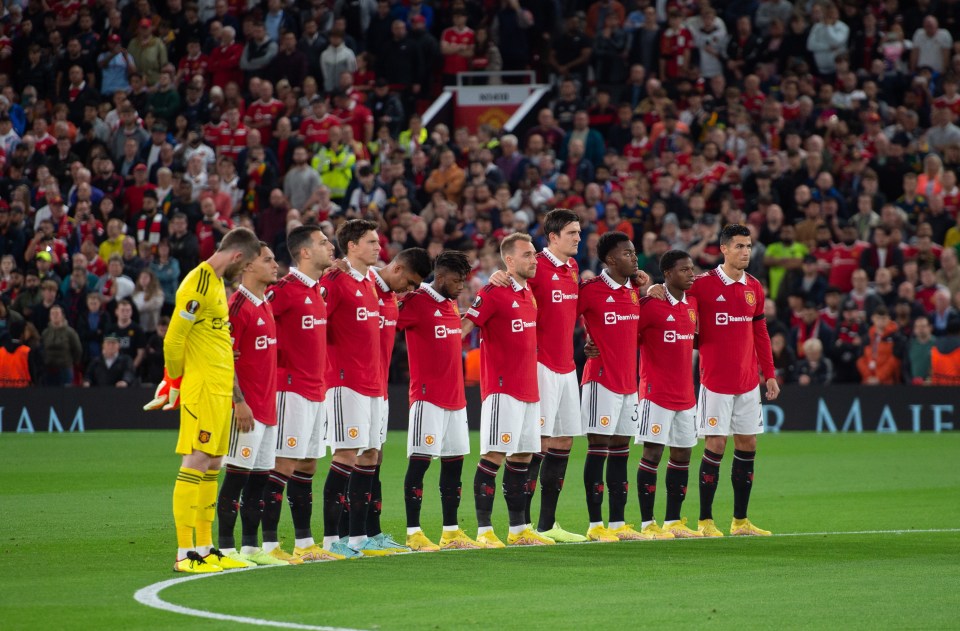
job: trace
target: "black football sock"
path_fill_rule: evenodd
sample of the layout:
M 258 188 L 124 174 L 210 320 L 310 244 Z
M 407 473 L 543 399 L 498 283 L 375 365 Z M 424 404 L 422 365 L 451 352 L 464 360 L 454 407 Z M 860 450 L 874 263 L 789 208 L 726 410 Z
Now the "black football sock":
M 479 528 L 492 527 L 491 518 L 493 509 L 496 485 L 496 478 L 500 466 L 482 458 L 478 463 L 474 481 L 474 489 L 477 521 Z
M 367 511 L 366 528 L 367 536 L 373 537 L 382 533 L 380 519 L 382 511 L 382 487 L 380 477 L 381 465 L 376 465 L 371 490 L 371 500 Z
M 722 454 L 717 454 L 711 451 L 705 449 L 701 462 L 699 483 L 700 497 L 700 520 L 713 519 L 712 512 L 712 507 L 719 479 L 720 465 L 722 458 Z
M 263 495 L 264 507 L 262 515 L 263 542 L 278 542 L 278 527 L 282 506 L 284 489 L 288 481 L 288 477 L 276 471 L 270 471 Z
M 291 476 L 287 485 L 287 498 L 290 508 L 296 539 L 306 539 L 312 537 L 311 523 L 312 511 L 312 486 L 313 474 L 304 473 L 296 470 Z
M 324 537 L 339 537 L 338 527 L 341 515 L 347 502 L 346 495 L 346 489 L 353 467 L 332 461 L 324 487 L 324 504 L 323 508 L 324 518 Z
M 532 501 L 535 494 L 539 474 L 544 457 L 544 453 L 532 453 L 532 459 L 528 466 L 528 491 L 526 496 L 525 513 L 526 524 L 532 523 L 531 510 Z
M 628 478 L 627 469 L 630 449 L 628 444 L 609 448 L 606 466 L 606 479 L 609 498 L 609 522 L 615 523 L 624 522 L 625 508 L 628 497 Z
M 249 476 L 249 470 L 240 469 L 227 465 L 223 481 L 220 487 L 217 503 L 218 537 L 218 546 L 222 549 L 230 549 L 235 548 L 235 525 L 239 510 L 239 502 L 243 488 Z
M 268 481 L 269 471 L 252 471 L 243 489 L 240 508 L 241 530 L 241 545 L 245 547 L 258 547 L 258 534 L 264 507 L 263 495 L 265 487 Z
M 514 462 L 506 461 L 502 487 L 508 511 L 509 525 L 513 527 L 521 526 L 527 523 L 525 519 L 525 512 L 527 489 L 527 482 L 529 470 L 527 463 Z
M 667 495 L 665 519 L 665 522 L 679 521 L 681 518 L 681 509 L 687 490 L 689 467 L 689 462 L 677 462 L 671 459 L 668 462 L 665 482 Z
M 552 529 L 556 519 L 556 512 L 559 496 L 562 489 L 570 451 L 562 449 L 548 449 L 545 454 L 540 473 L 541 491 L 541 504 L 538 525 L 538 530 L 542 532 Z
M 443 526 L 448 527 L 458 526 L 458 511 L 461 499 L 462 487 L 461 479 L 464 460 L 463 456 L 442 457 L 439 482 L 443 521 Z
M 603 474 L 607 453 L 607 446 L 603 444 L 589 444 L 584 467 L 584 481 L 589 519 L 590 523 L 602 523 L 602 508 L 604 492 Z
M 348 483 L 348 495 L 350 507 L 349 514 L 349 537 L 363 537 L 366 533 L 366 524 L 367 514 L 371 500 L 371 491 L 375 473 L 376 465 L 356 465 Z
M 747 516 L 747 512 L 754 475 L 754 463 L 756 451 L 735 450 L 731 471 L 731 477 L 734 493 L 734 518 L 744 520 Z
M 657 477 L 657 465 L 650 461 L 642 458 L 639 464 L 637 474 L 637 490 L 641 513 L 641 518 L 643 523 L 649 522 L 654 520 L 654 509 L 656 493 Z
M 414 454 L 410 456 L 404 482 L 404 491 L 407 528 L 419 528 L 423 493 L 423 483 L 425 474 L 431 463 L 431 456 Z

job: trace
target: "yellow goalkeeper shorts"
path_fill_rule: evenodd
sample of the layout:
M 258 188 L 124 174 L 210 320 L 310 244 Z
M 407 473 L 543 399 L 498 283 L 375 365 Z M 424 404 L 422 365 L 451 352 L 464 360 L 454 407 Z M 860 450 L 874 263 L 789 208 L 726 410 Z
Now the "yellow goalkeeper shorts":
M 228 452 L 232 412 L 232 402 L 230 396 L 203 394 L 196 401 L 180 401 L 180 425 L 176 453 L 187 456 L 197 450 L 215 457 L 222 456 Z

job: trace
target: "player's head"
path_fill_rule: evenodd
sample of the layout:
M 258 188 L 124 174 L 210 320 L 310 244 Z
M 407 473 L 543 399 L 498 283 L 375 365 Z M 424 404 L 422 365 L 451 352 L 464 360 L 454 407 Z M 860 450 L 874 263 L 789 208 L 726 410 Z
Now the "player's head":
M 229 280 L 234 278 L 252 261 L 260 255 L 260 241 L 252 231 L 246 228 L 234 228 L 223 237 L 216 253 L 226 256 L 226 266 L 224 270 L 224 278 Z
M 442 297 L 449 299 L 456 299 L 463 290 L 466 278 L 471 269 L 470 260 L 464 252 L 453 250 L 445 250 L 436 259 L 434 271 L 435 277 L 432 286 Z
M 597 257 L 609 268 L 610 272 L 622 277 L 630 278 L 638 272 L 638 262 L 635 247 L 628 235 L 619 231 L 612 231 L 603 234 L 599 239 L 597 247 Z
M 305 269 L 318 275 L 331 265 L 334 253 L 333 243 L 329 240 L 318 225 L 303 225 L 295 228 L 287 235 L 287 248 L 295 265 L 300 269 Z
M 402 293 L 416 289 L 432 271 L 432 265 L 430 256 L 424 248 L 409 248 L 400 252 L 380 274 L 392 291 Z
M 536 253 L 530 235 L 523 233 L 512 233 L 503 239 L 500 248 L 500 253 L 508 273 L 522 279 L 534 278 L 537 264 Z
M 271 249 L 267 243 L 260 241 L 260 254 L 243 269 L 242 281 L 245 286 L 250 287 L 261 285 L 266 286 L 277 281 L 279 266 Z
M 376 264 L 380 251 L 380 245 L 377 233 L 377 223 L 359 218 L 345 222 L 337 231 L 337 240 L 341 251 L 346 258 L 368 266 Z
M 670 250 L 663 255 L 660 260 L 660 268 L 661 272 L 664 276 L 666 284 L 670 287 L 682 291 L 686 291 L 692 286 L 694 278 L 694 265 L 692 259 L 688 253 L 680 250 Z
M 729 224 L 720 231 L 720 249 L 724 256 L 724 262 L 738 270 L 744 270 L 748 267 L 752 250 L 752 243 L 749 229 L 745 226 L 740 224 Z
M 543 229 L 548 239 L 548 247 L 563 256 L 568 258 L 576 255 L 580 238 L 581 229 L 578 215 L 570 210 L 558 208 L 551 211 L 545 216 Z

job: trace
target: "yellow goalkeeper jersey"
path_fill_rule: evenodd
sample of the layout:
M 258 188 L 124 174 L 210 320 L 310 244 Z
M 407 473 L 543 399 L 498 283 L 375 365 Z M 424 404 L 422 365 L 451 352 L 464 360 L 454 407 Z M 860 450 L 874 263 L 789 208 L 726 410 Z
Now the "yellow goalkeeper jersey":
M 165 366 L 171 378 L 182 376 L 181 397 L 185 402 L 197 401 L 201 394 L 223 395 L 230 396 L 233 390 L 234 366 L 227 300 L 223 281 L 207 262 L 203 262 L 186 276 L 177 291 L 175 308 L 164 342 L 164 354 Z

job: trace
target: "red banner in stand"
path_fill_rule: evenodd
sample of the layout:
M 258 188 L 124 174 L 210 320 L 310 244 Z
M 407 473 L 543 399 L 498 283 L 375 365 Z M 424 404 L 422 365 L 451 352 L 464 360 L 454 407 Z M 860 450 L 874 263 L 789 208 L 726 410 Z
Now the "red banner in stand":
M 530 87 L 525 85 L 492 85 L 488 86 L 463 86 L 456 89 L 457 106 L 455 110 L 456 127 L 466 127 L 474 134 L 480 125 L 490 125 L 494 130 L 499 130 L 524 102 L 530 96 Z

